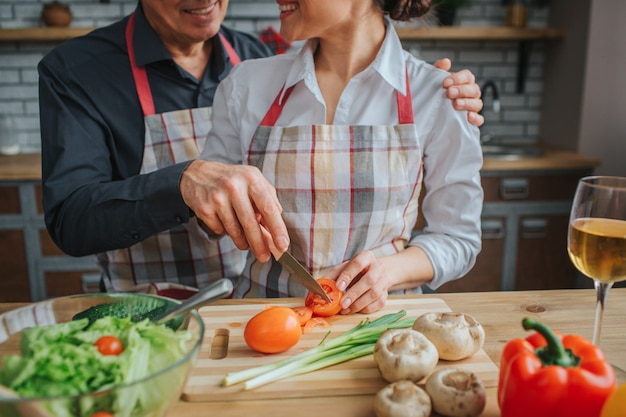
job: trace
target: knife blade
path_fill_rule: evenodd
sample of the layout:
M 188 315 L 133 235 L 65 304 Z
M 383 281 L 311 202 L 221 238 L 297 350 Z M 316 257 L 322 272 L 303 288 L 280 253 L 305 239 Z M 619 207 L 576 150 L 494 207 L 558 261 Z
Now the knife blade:
M 270 251 L 275 259 L 299 282 L 307 289 L 320 297 L 327 302 L 331 302 L 331 299 L 323 288 L 304 266 L 292 255 L 287 250 L 281 254 L 274 244 L 271 235 L 265 226 L 260 225 L 264 237 L 268 244 Z
M 285 252 L 281 255 L 274 253 L 273 254 L 276 260 L 298 281 L 307 289 L 323 298 L 327 302 L 331 302 L 330 298 L 326 292 L 304 266 L 300 264 L 296 258 L 288 252 Z

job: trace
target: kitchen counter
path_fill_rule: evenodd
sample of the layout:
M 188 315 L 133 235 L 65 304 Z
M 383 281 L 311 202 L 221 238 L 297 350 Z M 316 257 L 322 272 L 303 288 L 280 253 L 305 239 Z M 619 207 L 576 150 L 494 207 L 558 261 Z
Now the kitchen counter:
M 587 338 L 591 338 L 594 318 L 595 296 L 593 290 L 582 289 L 578 290 L 563 290 L 437 294 L 401 296 L 419 303 L 421 298 L 441 298 L 452 310 L 470 314 L 482 324 L 486 333 L 486 341 L 483 349 L 495 364 L 499 364 L 501 351 L 508 340 L 518 337 L 526 337 L 529 333 L 521 328 L 522 317 L 531 316 L 566 334 L 575 333 Z M 358 395 L 342 396 L 333 397 L 291 398 L 227 402 L 195 403 L 180 401 L 169 411 L 168 417 L 199 417 L 207 415 L 217 415 L 224 417 L 251 415 L 258 417 L 275 417 L 299 415 L 304 417 L 325 415 L 351 417 L 374 417 L 372 405 L 373 395 Z M 609 362 L 617 367 L 619 382 L 626 382 L 622 369 L 626 369 L 626 354 L 623 347 L 626 342 L 626 332 L 624 326 L 626 314 L 626 288 L 614 288 L 609 293 L 604 318 L 603 332 L 600 344 Z M 482 417 L 500 417 L 499 408 L 497 404 L 497 388 L 487 388 L 487 405 Z M 220 300 L 215 304 L 267 303 L 267 299 L 252 300 Z M 14 304 L 0 304 L 0 312 L 21 306 Z M 272 299 L 272 304 L 293 302 L 293 299 Z
M 575 152 L 549 149 L 544 149 L 545 153 L 543 155 L 534 157 L 524 157 L 516 159 L 494 158 L 485 157 L 482 170 L 483 172 L 498 171 L 535 171 L 558 170 L 584 170 L 596 168 L 601 163 L 598 159 L 580 154 Z
M 543 156 L 523 158 L 512 160 L 493 158 L 485 158 L 482 171 L 517 170 L 521 171 L 532 170 L 551 170 L 562 169 L 569 170 L 594 168 L 600 164 L 597 159 L 569 151 L 547 150 Z M 13 156 L 0 156 L 0 180 L 41 180 L 41 158 L 39 154 L 20 154 Z
M 19 154 L 10 156 L 4 155 L 0 155 L 0 181 L 23 180 L 41 180 L 41 158 L 40 154 Z

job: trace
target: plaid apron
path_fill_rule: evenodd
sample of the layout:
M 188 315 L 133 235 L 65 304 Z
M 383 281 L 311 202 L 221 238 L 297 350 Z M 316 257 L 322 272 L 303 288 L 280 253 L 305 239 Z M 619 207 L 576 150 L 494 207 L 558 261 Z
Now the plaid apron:
M 403 250 L 410 237 L 418 216 L 418 202 L 422 181 L 422 153 L 414 120 L 408 78 L 407 74 L 407 96 L 395 91 L 398 105 L 398 125 L 384 126 L 315 125 L 288 127 L 274 127 L 293 87 L 279 94 L 253 136 L 247 156 L 248 163 L 258 167 L 277 190 L 279 200 L 284 210 L 283 216 L 291 238 L 291 253 L 317 277 L 321 276 L 331 268 L 350 259 L 363 250 L 371 250 L 377 256 L 391 255 Z M 235 297 L 266 297 L 303 296 L 307 291 L 274 260 L 263 264 L 249 255 L 241 282 L 236 287 Z
M 129 248 L 111 251 L 97 255 L 107 291 L 131 291 L 146 292 L 152 283 L 168 283 L 181 284 L 188 287 L 201 288 L 222 277 L 236 278 L 240 275 L 245 263 L 245 252 L 239 250 L 228 236 L 216 241 L 209 241 L 197 222 L 194 216 L 188 223 L 154 235 Z M 145 143 L 141 174 L 147 173 L 182 162 L 197 159 L 211 126 L 211 107 L 180 110 L 155 115 L 155 108 L 145 68 L 136 66 L 132 37 L 134 22 L 134 14 L 130 17 L 126 30 L 126 39 L 133 76 L 144 115 L 145 129 Z M 220 33 L 222 43 L 229 55 L 233 66 L 241 61 L 232 47 Z

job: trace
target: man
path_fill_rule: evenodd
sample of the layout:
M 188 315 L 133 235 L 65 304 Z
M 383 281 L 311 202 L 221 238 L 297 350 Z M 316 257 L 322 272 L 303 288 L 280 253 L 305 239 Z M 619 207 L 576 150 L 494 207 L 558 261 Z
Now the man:
M 244 263 L 246 249 L 250 249 L 262 261 L 269 259 L 270 252 L 259 225 L 265 224 L 279 250 L 287 250 L 289 238 L 280 214 L 281 209 L 273 188 L 256 169 L 248 166 L 233 166 L 196 160 L 209 130 L 212 101 L 216 86 L 240 60 L 268 56 L 272 51 L 254 37 L 222 26 L 229 0 L 141 0 L 132 15 L 118 22 L 62 44 L 39 63 L 42 148 L 43 198 L 46 225 L 52 238 L 63 251 L 72 256 L 97 254 L 104 288 L 111 291 L 145 291 L 152 282 L 173 282 L 200 289 L 218 278 L 238 276 Z M 470 111 L 476 125 L 482 125 L 480 92 L 471 73 L 463 71 L 449 77 L 448 83 L 458 84 L 447 92 L 467 100 L 454 105 Z M 214 235 L 229 234 L 230 238 L 207 240 L 201 224 Z M 449 69 L 450 61 L 443 61 L 444 69 Z

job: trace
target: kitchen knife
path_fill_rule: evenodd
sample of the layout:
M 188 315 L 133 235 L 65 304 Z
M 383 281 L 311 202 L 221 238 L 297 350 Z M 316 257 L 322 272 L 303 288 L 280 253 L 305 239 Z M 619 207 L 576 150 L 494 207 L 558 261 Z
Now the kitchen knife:
M 275 258 L 285 269 L 290 272 L 292 277 L 299 281 L 303 286 L 313 293 L 318 295 L 327 302 L 331 301 L 329 296 L 319 283 L 315 279 L 304 266 L 300 264 L 296 258 L 288 252 L 284 252 L 282 255 L 277 252 L 272 251 Z
M 326 292 L 305 267 L 294 257 L 287 251 L 281 254 L 274 244 L 271 235 L 265 226 L 261 225 L 261 230 L 273 256 L 291 275 L 307 289 L 317 295 L 318 295 L 327 302 L 331 302 L 330 298 Z

